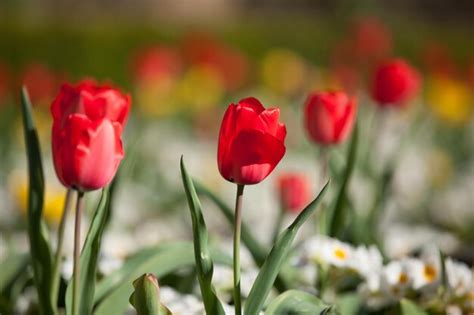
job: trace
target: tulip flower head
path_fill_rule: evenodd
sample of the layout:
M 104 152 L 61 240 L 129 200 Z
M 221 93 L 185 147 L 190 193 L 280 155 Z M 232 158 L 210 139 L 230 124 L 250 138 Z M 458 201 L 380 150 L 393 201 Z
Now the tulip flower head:
M 53 118 L 52 145 L 54 164 L 57 175 L 64 186 L 82 191 L 96 190 L 105 186 L 112 180 L 124 155 L 121 138 L 122 131 L 127 119 L 130 107 L 130 96 L 122 94 L 119 90 L 106 86 L 100 86 L 88 81 L 84 81 L 75 86 L 64 84 L 52 104 L 51 109 Z
M 344 92 L 338 91 L 326 92 L 314 93 L 309 96 L 305 105 L 305 123 L 310 139 L 318 144 L 326 146 L 340 143 L 346 140 L 353 128 L 356 115 L 357 108 L 355 99 L 347 96 Z
M 416 95 L 420 87 L 420 77 L 417 71 L 402 59 L 394 59 L 383 63 L 376 69 L 372 83 L 372 97 L 380 107 L 392 106 L 403 106 Z
M 263 105 L 255 98 L 247 98 L 242 100 L 237 104 L 231 104 L 226 111 L 221 125 L 219 138 L 218 153 L 218 167 L 221 174 L 226 180 L 242 185 L 246 185 L 257 184 L 266 178 L 273 170 L 285 154 L 285 146 L 284 142 L 286 135 L 286 128 L 284 124 L 279 121 L 280 111 L 278 108 L 270 109 L 265 109 Z
M 292 173 L 287 173 L 281 175 L 278 179 L 278 188 L 281 202 L 284 210 L 294 213 L 298 213 L 303 210 L 309 201 L 310 197 L 310 187 L 308 179 L 306 178 L 304 174 Z

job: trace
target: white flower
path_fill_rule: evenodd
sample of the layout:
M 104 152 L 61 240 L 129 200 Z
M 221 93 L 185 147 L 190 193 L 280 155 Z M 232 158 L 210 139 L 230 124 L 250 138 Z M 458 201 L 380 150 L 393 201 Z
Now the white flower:
M 383 258 L 379 250 L 374 246 L 367 247 L 365 246 L 358 246 L 353 252 L 352 260 L 349 262 L 352 268 L 365 278 L 369 278 L 375 273 L 379 273 L 383 265 Z
M 393 261 L 391 262 L 383 268 L 383 287 L 387 294 L 399 299 L 403 297 L 408 289 L 412 287 L 413 279 L 411 276 L 411 272 L 413 265 L 417 262 L 413 259 L 407 258 L 399 261 Z
M 440 281 L 440 275 L 441 271 L 440 266 L 440 257 L 439 252 L 436 247 L 432 246 L 427 246 L 423 251 L 420 259 L 413 260 L 413 262 L 411 265 L 410 275 L 413 279 L 413 285 L 414 289 L 423 291 L 425 293 L 430 293 L 434 292 L 436 288 Z
M 314 237 L 305 243 L 304 247 L 305 255 L 308 259 L 314 261 L 318 263 L 330 265 L 335 266 L 341 268 L 347 268 L 351 267 L 351 261 L 353 258 L 354 252 L 354 248 L 351 246 L 338 240 L 327 237 L 322 236 Z
M 470 292 L 474 291 L 473 278 L 473 274 L 471 270 L 465 265 L 461 263 L 455 261 L 448 257 L 445 261 L 447 279 L 450 292 L 455 296 L 463 296 Z

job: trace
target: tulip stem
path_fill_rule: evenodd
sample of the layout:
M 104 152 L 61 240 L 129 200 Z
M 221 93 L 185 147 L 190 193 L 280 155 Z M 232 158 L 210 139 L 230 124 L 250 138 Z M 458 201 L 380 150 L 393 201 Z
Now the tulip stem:
M 280 210 L 278 214 L 277 221 L 276 221 L 272 239 L 272 244 L 275 244 L 279 235 L 283 221 L 285 212 L 283 205 L 282 205 Z
M 60 271 L 59 271 L 61 263 L 64 238 L 64 232 L 69 210 L 73 195 L 73 189 L 68 189 L 67 191 L 59 225 L 57 235 L 57 243 L 55 259 L 53 263 L 53 271 L 52 294 L 52 298 L 57 300 L 53 302 L 53 306 L 57 304 L 58 292 L 59 287 Z
M 72 315 L 77 315 L 79 310 L 79 299 L 80 297 L 78 293 L 80 266 L 79 268 L 80 250 L 80 244 L 81 220 L 84 204 L 84 192 L 78 190 L 78 194 L 76 206 L 75 226 L 74 239 L 74 245 L 73 268 L 73 284 L 72 307 Z
M 329 149 L 327 148 L 322 148 L 321 153 L 321 177 L 320 175 L 322 185 L 324 185 L 324 183 L 326 183 L 328 175 L 329 175 Z
M 235 315 L 241 315 L 241 300 L 240 277 L 240 243 L 241 235 L 242 207 L 243 193 L 244 189 L 244 185 L 238 184 L 237 189 L 235 209 L 234 229 L 233 252 L 233 267 L 234 297 Z

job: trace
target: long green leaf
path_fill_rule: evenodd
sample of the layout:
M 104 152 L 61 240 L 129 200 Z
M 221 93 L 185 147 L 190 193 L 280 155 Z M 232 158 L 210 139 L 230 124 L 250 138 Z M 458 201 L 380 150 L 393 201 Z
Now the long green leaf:
M 5 288 L 13 282 L 20 272 L 24 271 L 25 268 L 28 262 L 28 258 L 26 254 L 13 254 L 6 257 L 0 264 L 0 293 L 2 293 Z
M 194 249 L 196 268 L 204 305 L 207 312 L 205 313 L 215 315 L 224 314 L 223 306 L 217 297 L 214 289 L 212 285 L 213 267 L 213 262 L 208 249 L 208 234 L 201 208 L 201 205 L 196 192 L 191 178 L 188 174 L 184 164 L 183 157 L 181 157 L 180 163 L 182 178 L 191 214 L 193 230 Z
M 114 271 L 98 283 L 97 282 L 94 298 L 94 304 L 97 304 L 115 288 L 122 284 L 123 282 L 127 280 L 130 275 L 145 262 L 151 258 L 151 257 L 155 256 L 170 247 L 169 244 L 165 244 L 156 247 L 146 248 L 139 251 L 127 259 L 119 269 Z
M 159 315 L 160 311 L 160 296 L 158 282 L 157 278 L 152 274 L 144 274 L 133 282 L 134 291 L 130 297 L 130 302 L 137 312 L 137 315 Z
M 267 315 L 284 315 L 288 314 L 309 315 L 336 314 L 336 312 L 332 310 L 332 307 L 326 304 L 313 295 L 303 291 L 293 290 L 289 290 L 275 298 L 269 305 L 265 313 Z
M 257 265 L 260 266 L 264 263 L 267 254 L 267 250 L 255 239 L 247 225 L 242 221 L 241 230 L 241 235 L 242 241 L 248 249 L 254 260 Z M 203 185 L 195 180 L 193 180 L 197 193 L 205 196 L 215 204 L 221 211 L 225 217 L 229 222 L 232 226 L 234 223 L 234 213 L 232 209 L 228 207 L 225 203 L 212 192 L 207 188 Z
M 133 270 L 122 271 L 121 274 L 126 276 L 119 282 L 119 284 L 109 291 L 107 295 L 102 299 L 96 308 L 94 314 L 98 315 L 123 314 L 126 310 L 128 306 L 128 298 L 133 291 L 132 281 L 144 273 L 149 272 L 153 273 L 159 278 L 168 274 L 185 268 L 194 266 L 195 262 L 193 244 L 186 242 L 180 242 L 166 245 L 164 247 L 160 246 L 156 253 L 134 267 Z M 231 258 L 219 251 L 211 249 L 211 255 L 216 263 L 231 266 L 232 262 Z M 109 277 L 114 277 L 117 275 L 112 273 Z M 102 287 L 100 282 L 97 287 Z
M 398 308 L 396 312 L 396 314 L 405 315 L 426 315 L 427 313 L 416 305 L 416 304 L 406 299 L 402 299 L 398 306 Z
M 331 213 L 330 212 L 329 227 L 328 234 L 332 237 L 336 237 L 340 238 L 344 230 L 345 219 L 346 217 L 345 211 L 346 193 L 349 182 L 355 165 L 358 142 L 358 126 L 356 125 L 354 129 L 346 161 L 346 167 L 344 172 L 343 179 L 340 185 L 335 205 Z
M 23 118 L 23 125 L 28 161 L 29 186 L 28 191 L 28 234 L 30 246 L 31 262 L 33 270 L 35 283 L 38 293 L 38 298 L 40 313 L 45 315 L 56 314 L 57 311 L 56 302 L 57 297 L 52 296 L 51 292 L 52 288 L 52 255 L 49 242 L 49 238 L 47 229 L 42 217 L 44 198 L 44 179 L 40 146 L 32 114 L 31 104 L 29 98 L 27 90 L 23 87 L 21 93 L 22 114 Z
M 308 218 L 316 209 L 327 189 L 329 181 L 323 188 L 317 197 L 302 211 L 288 228 L 281 233 L 277 241 L 265 261 L 253 285 L 246 302 L 244 315 L 257 315 L 262 308 L 284 261 L 287 257 L 294 239 L 298 230 Z
M 107 206 L 109 199 L 108 188 L 103 189 L 101 199 L 95 212 L 81 252 L 80 263 L 79 288 L 78 293 L 80 297 L 79 312 L 80 315 L 90 315 L 92 312 L 94 297 L 96 278 L 96 272 L 102 236 L 106 223 L 109 207 Z M 68 285 L 66 293 L 66 314 L 72 314 L 72 296 L 73 280 L 71 280 Z
M 241 229 L 241 237 L 242 241 L 248 250 L 257 266 L 261 267 L 263 264 L 268 253 L 268 250 L 252 235 L 251 231 L 245 223 L 246 222 L 242 222 Z M 205 186 L 195 180 L 192 180 L 199 195 L 200 194 L 208 198 L 219 208 L 229 222 L 232 227 L 234 223 L 234 215 L 233 210 L 224 203 L 224 202 Z M 279 274 L 275 282 L 275 286 L 280 293 L 286 291 L 289 286 L 287 282 L 288 282 L 282 274 Z

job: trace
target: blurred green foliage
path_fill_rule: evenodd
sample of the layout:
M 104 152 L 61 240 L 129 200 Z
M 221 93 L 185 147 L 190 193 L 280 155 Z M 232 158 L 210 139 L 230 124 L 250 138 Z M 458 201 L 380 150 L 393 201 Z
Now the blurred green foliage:
M 183 24 L 164 22 L 137 21 L 129 19 L 106 17 L 102 20 L 89 22 L 84 18 L 81 22 L 64 19 L 60 20 L 41 21 L 37 18 L 34 22 L 13 17 L 0 19 L 0 60 L 8 64 L 15 70 L 21 70 L 26 63 L 38 61 L 48 63 L 53 69 L 70 74 L 74 78 L 85 76 L 92 76 L 101 80 L 110 79 L 123 86 L 129 86 L 129 58 L 135 49 L 148 44 L 159 43 L 178 44 L 181 37 L 192 31 L 210 32 L 231 45 L 246 52 L 252 60 L 256 61 L 270 49 L 277 47 L 293 49 L 316 64 L 324 65 L 328 63 L 332 47 L 347 31 L 351 21 L 357 17 L 339 12 L 326 16 L 293 13 L 260 15 L 254 14 L 222 22 L 204 25 Z M 431 22 L 417 19 L 413 17 L 377 16 L 388 25 L 394 36 L 394 53 L 405 56 L 419 63 L 419 55 L 424 43 L 439 42 L 448 47 L 459 62 L 464 63 L 474 53 L 474 42 L 466 39 L 472 38 L 473 29 L 463 25 Z

